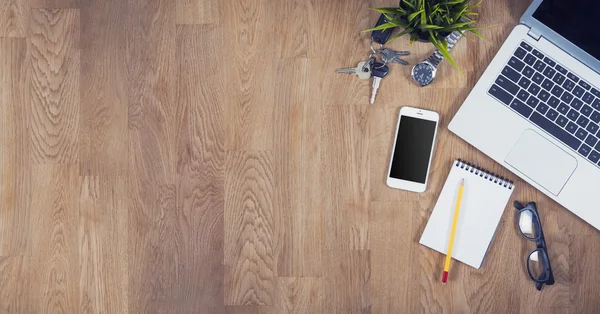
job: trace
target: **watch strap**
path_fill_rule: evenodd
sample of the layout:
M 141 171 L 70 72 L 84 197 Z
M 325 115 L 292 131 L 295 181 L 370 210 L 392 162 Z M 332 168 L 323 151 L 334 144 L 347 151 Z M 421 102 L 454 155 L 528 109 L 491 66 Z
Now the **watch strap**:
M 458 41 L 462 36 L 462 33 L 458 32 L 459 31 L 455 31 L 446 36 L 445 39 L 448 44 L 448 51 L 451 51 Z M 433 65 L 436 69 L 444 58 L 440 51 L 437 48 L 435 51 L 426 61 Z

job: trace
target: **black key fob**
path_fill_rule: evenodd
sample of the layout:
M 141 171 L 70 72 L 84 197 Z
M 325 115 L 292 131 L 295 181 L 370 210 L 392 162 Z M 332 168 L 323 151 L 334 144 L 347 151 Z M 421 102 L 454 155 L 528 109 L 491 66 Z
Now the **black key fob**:
M 389 28 L 385 30 L 378 30 L 372 31 L 371 37 L 373 41 L 382 45 L 386 43 L 389 39 L 390 38 L 392 33 L 395 28 Z M 374 26 L 376 27 L 389 22 L 389 21 L 384 14 L 381 14 L 380 18 L 378 20 L 376 25 Z

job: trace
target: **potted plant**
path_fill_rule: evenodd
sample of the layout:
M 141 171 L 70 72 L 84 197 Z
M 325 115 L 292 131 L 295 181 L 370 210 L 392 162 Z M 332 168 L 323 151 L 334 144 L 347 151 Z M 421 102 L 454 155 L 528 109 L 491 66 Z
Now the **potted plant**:
M 392 8 L 377 8 L 373 10 L 384 14 L 389 22 L 365 31 L 382 30 L 399 27 L 403 29 L 401 32 L 391 37 L 388 41 L 388 43 L 403 35 L 409 35 L 411 44 L 415 41 L 420 41 L 431 42 L 450 63 L 458 70 L 458 67 L 448 52 L 448 46 L 445 37 L 452 32 L 457 31 L 464 35 L 464 32 L 470 32 L 478 37 L 483 38 L 477 31 L 480 27 L 475 25 L 475 18 L 478 14 L 472 10 L 480 6 L 481 1 L 475 4 L 471 4 L 471 0 L 401 0 L 398 7 Z

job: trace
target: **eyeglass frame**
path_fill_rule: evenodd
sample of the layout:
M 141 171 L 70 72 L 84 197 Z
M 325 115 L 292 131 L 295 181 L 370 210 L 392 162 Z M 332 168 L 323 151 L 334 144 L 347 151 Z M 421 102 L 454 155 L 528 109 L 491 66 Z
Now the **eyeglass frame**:
M 555 282 L 553 274 L 547 249 L 547 245 L 545 240 L 542 226 L 537 207 L 535 202 L 531 202 L 524 206 L 516 200 L 513 204 L 517 210 L 515 221 L 518 230 L 521 236 L 529 241 L 536 243 L 536 248 L 527 256 L 526 260 L 527 270 L 530 277 L 536 284 L 537 291 L 541 291 L 544 284 L 549 285 L 553 285 Z M 536 233 L 536 237 L 528 237 L 522 232 L 519 221 L 521 214 L 528 211 L 532 213 L 532 225 L 533 229 Z M 529 262 L 532 254 L 537 252 L 539 252 L 539 258 L 544 268 L 544 273 L 538 278 L 532 275 Z M 543 277 L 546 279 L 538 279 Z

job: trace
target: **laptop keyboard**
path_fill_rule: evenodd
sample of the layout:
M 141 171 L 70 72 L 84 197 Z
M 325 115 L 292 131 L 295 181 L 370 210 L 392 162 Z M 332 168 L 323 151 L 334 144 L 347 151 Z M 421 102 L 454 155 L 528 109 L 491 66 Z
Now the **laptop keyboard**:
M 598 167 L 600 166 L 600 90 L 581 79 L 576 75 L 525 42 L 521 42 L 519 46 L 502 70 L 489 90 L 489 94 L 515 111 L 563 143 Z

